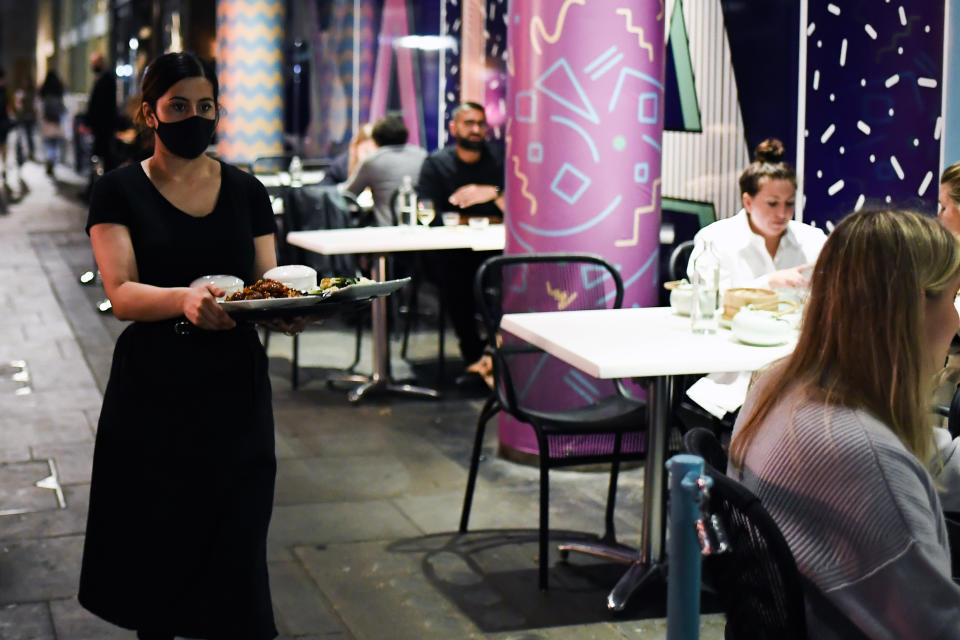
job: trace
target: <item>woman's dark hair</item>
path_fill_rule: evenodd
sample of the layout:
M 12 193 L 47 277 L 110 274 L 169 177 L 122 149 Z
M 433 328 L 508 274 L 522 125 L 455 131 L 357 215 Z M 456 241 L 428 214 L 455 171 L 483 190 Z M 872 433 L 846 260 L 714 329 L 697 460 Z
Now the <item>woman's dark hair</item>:
M 401 145 L 406 143 L 408 139 L 409 133 L 408 129 L 403 120 L 401 115 L 397 113 L 390 113 L 381 118 L 374 124 L 371 136 L 378 147 L 393 145 Z
M 39 91 L 40 97 L 55 96 L 62 96 L 64 93 L 64 86 L 57 73 L 51 69 L 47 73 Z
M 751 197 L 756 196 L 765 180 L 789 180 L 796 188 L 797 180 L 795 170 L 789 163 L 783 161 L 785 151 L 782 142 L 775 138 L 768 138 L 757 145 L 754 153 L 755 161 L 748 166 L 740 176 L 739 183 L 741 193 L 748 193 Z
M 147 66 L 141 84 L 140 104 L 147 103 L 155 110 L 157 100 L 167 92 L 171 86 L 186 78 L 201 77 L 205 78 L 211 83 L 213 91 L 213 98 L 219 112 L 220 107 L 218 101 L 219 87 L 216 75 L 212 67 L 205 63 L 192 53 L 186 52 L 172 52 L 161 55 Z M 146 127 L 142 109 L 138 109 L 135 120 L 137 126 Z

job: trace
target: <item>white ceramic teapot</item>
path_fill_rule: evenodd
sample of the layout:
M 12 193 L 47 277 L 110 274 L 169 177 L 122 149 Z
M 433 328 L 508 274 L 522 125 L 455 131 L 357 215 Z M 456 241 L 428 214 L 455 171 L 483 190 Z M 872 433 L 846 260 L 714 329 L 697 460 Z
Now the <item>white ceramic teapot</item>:
M 753 345 L 762 346 L 772 346 L 786 343 L 794 330 L 793 323 L 781 316 L 796 310 L 797 305 L 791 301 L 780 301 L 781 306 L 786 304 L 789 308 L 785 311 L 776 312 L 767 310 L 756 309 L 752 304 L 744 307 L 735 315 L 731 323 L 731 329 L 735 337 L 742 342 Z

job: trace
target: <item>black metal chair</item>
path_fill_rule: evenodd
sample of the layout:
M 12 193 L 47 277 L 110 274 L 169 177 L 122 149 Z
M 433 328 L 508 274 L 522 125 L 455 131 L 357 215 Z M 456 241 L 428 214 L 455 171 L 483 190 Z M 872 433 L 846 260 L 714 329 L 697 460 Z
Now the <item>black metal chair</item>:
M 694 247 L 694 240 L 688 240 L 678 244 L 671 253 L 668 265 L 668 276 L 669 280 L 679 280 L 687 277 L 687 267 L 691 253 Z
M 683 445 L 684 451 L 702 457 L 706 463 L 719 472 L 724 473 L 728 463 L 728 456 L 722 445 L 713 432 L 703 427 L 695 427 L 686 432 L 683 436 Z
M 955 390 L 950 403 L 948 406 L 940 405 L 934 407 L 934 412 L 942 416 L 947 417 L 947 429 L 954 438 L 960 436 L 960 385 Z
M 807 640 L 806 612 L 807 608 L 842 638 L 853 640 L 866 639 L 866 635 L 857 627 L 808 579 L 800 574 L 791 551 L 779 527 L 754 494 L 738 482 L 726 476 L 727 454 L 713 433 L 705 428 L 693 428 L 684 435 L 684 450 L 703 458 L 705 473 L 713 479 L 707 509 L 710 514 L 718 515 L 726 533 L 730 551 L 703 557 L 703 581 L 714 591 L 726 617 L 725 639 L 730 640 Z
M 486 260 L 475 275 L 474 294 L 488 334 L 487 352 L 493 357 L 495 388 L 481 409 L 477 425 L 459 528 L 460 532 L 467 532 L 486 423 L 500 410 L 532 426 L 539 448 L 540 491 L 539 510 L 539 587 L 545 590 L 548 582 L 549 494 L 549 470 L 558 467 L 603 462 L 611 465 L 605 517 L 605 530 L 600 542 L 616 546 L 614 522 L 617 483 L 620 461 L 644 458 L 639 445 L 646 440 L 647 404 L 633 397 L 620 380 L 612 382 L 594 379 L 499 329 L 500 318 L 504 313 L 616 308 L 622 305 L 623 285 L 618 271 L 601 257 L 590 254 L 560 254 L 500 255 Z
M 346 197 L 330 185 L 306 185 L 288 188 L 283 192 L 284 210 L 281 235 L 284 239 L 289 231 L 316 229 L 331 229 L 361 226 L 368 215 L 352 196 Z M 282 261 L 308 265 L 316 269 L 320 276 L 331 275 L 352 277 L 358 274 L 357 260 L 354 255 L 339 255 L 327 256 L 311 253 L 288 244 L 284 241 L 278 243 L 278 251 Z M 292 338 L 291 384 L 295 390 L 299 385 L 299 334 Z M 355 331 L 354 361 L 344 369 L 351 373 L 360 361 L 363 325 L 358 318 Z

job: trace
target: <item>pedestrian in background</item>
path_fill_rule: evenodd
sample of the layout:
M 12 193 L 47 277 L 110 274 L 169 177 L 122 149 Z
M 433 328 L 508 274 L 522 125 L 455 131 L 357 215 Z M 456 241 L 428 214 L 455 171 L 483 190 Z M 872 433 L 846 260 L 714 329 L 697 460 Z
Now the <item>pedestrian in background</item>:
M 7 163 L 8 147 L 7 142 L 10 132 L 16 123 L 11 117 L 11 113 L 6 76 L 5 70 L 0 66 L 0 176 L 2 176 L 3 187 L 5 192 L 9 192 L 9 188 L 7 185 Z M 3 213 L 5 213 L 5 202 L 3 208 Z
M 89 99 L 85 121 L 91 130 L 93 137 L 93 155 L 99 159 L 104 173 L 118 166 L 115 135 L 117 129 L 118 113 L 116 101 L 116 80 L 115 73 L 107 68 L 102 54 L 96 51 L 90 58 L 91 69 L 95 76 L 95 81 Z
M 37 116 L 36 103 L 37 92 L 32 75 L 22 85 L 17 88 L 14 94 L 14 113 L 18 129 L 17 146 L 16 152 L 18 165 L 22 165 L 25 160 L 35 160 L 34 134 Z
M 40 131 L 44 147 L 46 171 L 47 175 L 52 177 L 54 173 L 54 167 L 59 162 L 64 139 L 63 119 L 66 112 L 64 101 L 64 85 L 55 70 L 49 70 L 39 91 L 41 102 L 41 116 Z

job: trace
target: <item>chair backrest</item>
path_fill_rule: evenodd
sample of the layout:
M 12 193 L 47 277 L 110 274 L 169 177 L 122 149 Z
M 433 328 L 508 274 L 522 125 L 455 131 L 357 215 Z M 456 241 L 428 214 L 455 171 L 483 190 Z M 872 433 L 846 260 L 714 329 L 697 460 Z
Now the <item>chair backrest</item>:
M 715 481 L 710 491 L 709 508 L 711 513 L 719 516 L 724 525 L 731 551 L 704 557 L 703 579 L 714 588 L 726 616 L 726 639 L 733 640 L 775 638 L 779 640 L 799 640 L 807 638 L 803 584 L 793 556 L 778 526 L 753 493 L 715 468 L 706 467 L 705 471 Z
M 957 438 L 960 434 L 960 386 L 958 386 L 953 395 L 949 409 L 947 427 L 952 437 Z
M 687 240 L 677 245 L 671 253 L 668 265 L 668 277 L 670 281 L 679 280 L 687 277 L 687 267 L 689 259 L 694 247 L 694 240 Z
M 728 460 L 727 455 L 714 433 L 704 427 L 695 427 L 686 432 L 683 436 L 683 447 L 685 452 L 700 456 L 713 469 L 721 473 L 726 471 Z
M 494 352 L 496 389 L 505 410 L 528 422 L 526 412 L 545 410 L 557 411 L 593 404 L 599 399 L 614 393 L 611 382 L 598 380 L 576 370 L 559 360 L 499 329 L 500 318 L 506 313 L 620 308 L 623 297 L 623 285 L 618 270 L 598 255 L 578 253 L 544 253 L 540 254 L 504 255 L 490 258 L 478 269 L 474 284 L 474 295 L 487 332 L 489 346 Z M 555 382 L 560 379 L 569 393 L 558 392 Z M 549 385 L 537 384 L 544 381 L 552 381 Z
M 284 215 L 287 231 L 348 228 L 355 225 L 348 203 L 335 187 L 327 185 L 305 185 L 286 189 L 284 193 Z M 301 250 L 294 251 L 296 262 L 314 267 L 320 275 L 352 276 L 357 272 L 356 258 L 351 254 L 327 256 Z

